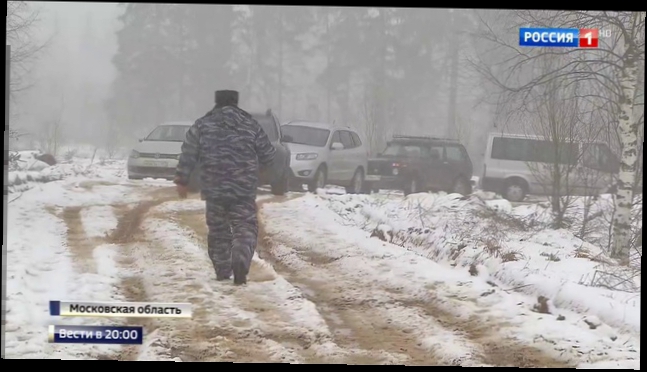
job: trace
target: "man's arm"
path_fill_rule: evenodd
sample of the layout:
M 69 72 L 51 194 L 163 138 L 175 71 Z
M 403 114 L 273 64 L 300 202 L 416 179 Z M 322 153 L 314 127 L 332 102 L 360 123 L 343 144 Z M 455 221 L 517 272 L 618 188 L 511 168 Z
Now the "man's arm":
M 259 164 L 261 168 L 266 168 L 270 166 L 273 162 L 276 154 L 276 150 L 270 141 L 263 129 L 259 125 L 258 127 L 256 139 L 255 144 L 255 148 L 257 156 L 259 160 Z
M 199 149 L 199 135 L 198 121 L 196 121 L 187 132 L 185 140 L 182 145 L 181 150 L 181 154 L 177 165 L 175 183 L 181 185 L 188 185 L 191 172 L 194 170 L 198 161 Z

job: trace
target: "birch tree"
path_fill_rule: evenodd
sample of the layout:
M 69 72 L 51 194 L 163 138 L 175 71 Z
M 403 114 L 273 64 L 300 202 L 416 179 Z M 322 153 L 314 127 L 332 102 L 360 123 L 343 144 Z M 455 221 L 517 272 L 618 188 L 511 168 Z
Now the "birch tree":
M 608 112 L 618 130 L 621 163 L 615 194 L 616 211 L 613 221 L 613 243 L 611 249 L 611 256 L 625 261 L 629 256 L 631 237 L 631 209 L 633 198 L 633 186 L 636 174 L 638 142 L 638 123 L 634 114 L 636 89 L 638 82 L 638 72 L 640 64 L 644 64 L 645 12 L 567 11 L 543 11 L 523 10 L 519 11 L 501 11 L 494 18 L 491 13 L 481 17 L 482 28 L 480 35 L 490 55 L 498 53 L 498 61 L 495 65 L 476 62 L 472 65 L 499 89 L 501 100 L 518 108 L 528 104 L 533 92 L 557 78 L 562 79 L 568 84 L 578 84 L 583 92 L 580 97 L 594 107 Z M 595 28 L 608 31 L 609 37 L 599 39 L 599 48 L 590 50 L 558 48 L 519 48 L 518 43 L 519 27 L 530 27 Z M 561 56 L 564 61 L 549 71 L 537 71 L 536 60 L 548 55 Z

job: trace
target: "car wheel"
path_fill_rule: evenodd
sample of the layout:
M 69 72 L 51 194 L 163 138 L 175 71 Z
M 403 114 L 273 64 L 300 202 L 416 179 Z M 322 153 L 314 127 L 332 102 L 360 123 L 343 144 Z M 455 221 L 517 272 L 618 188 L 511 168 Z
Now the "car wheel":
M 355 173 L 351 181 L 351 185 L 350 186 L 346 188 L 346 192 L 352 194 L 361 194 L 364 189 L 364 173 L 362 169 L 358 168 Z
M 506 183 L 503 194 L 504 198 L 511 202 L 520 202 L 524 200 L 527 194 L 528 188 L 524 181 L 518 180 L 510 180 Z
M 403 191 L 405 195 L 405 196 L 416 193 L 420 192 L 420 186 L 419 181 L 418 179 L 414 177 L 409 180 Z
M 326 171 L 324 167 L 319 167 L 316 172 L 314 177 L 312 181 L 308 183 L 308 190 L 313 193 L 317 191 L 317 189 L 322 188 L 324 188 L 326 184 Z
M 468 181 L 463 177 L 458 177 L 454 182 L 452 189 L 452 192 L 455 193 L 462 195 L 468 195 L 472 193 L 472 186 L 470 182 Z
M 289 178 L 287 175 L 288 173 L 285 169 L 280 179 L 271 184 L 271 192 L 272 194 L 277 196 L 281 196 L 285 195 L 288 191 L 289 187 Z

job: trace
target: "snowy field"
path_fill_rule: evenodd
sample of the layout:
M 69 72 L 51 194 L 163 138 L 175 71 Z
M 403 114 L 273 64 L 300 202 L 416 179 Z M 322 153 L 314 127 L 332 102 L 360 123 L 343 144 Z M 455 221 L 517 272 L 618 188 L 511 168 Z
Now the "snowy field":
M 396 194 L 346 195 L 332 191 L 315 194 L 294 193 L 278 199 L 262 191 L 260 197 L 261 241 L 247 287 L 233 287 L 230 283 L 216 282 L 206 250 L 206 231 L 203 202 L 195 197 L 179 201 L 169 181 L 128 181 L 124 161 L 77 155 L 52 167 L 22 165 L 11 172 L 17 180 L 32 177 L 9 195 L 8 229 L 6 354 L 7 358 L 36 358 L 319 363 L 608 368 L 640 368 L 640 276 L 602 287 L 595 278 L 612 272 L 616 277 L 628 277 L 591 242 L 603 235 L 582 241 L 570 230 L 547 230 L 539 213 L 545 209 L 540 203 L 514 207 L 504 201 L 452 195 L 416 194 L 406 198 Z M 55 300 L 189 302 L 194 305 L 194 319 L 149 319 L 136 323 L 145 327 L 146 336 L 143 347 L 94 345 L 58 345 L 45 342 L 48 324 L 136 324 L 126 319 L 58 319 L 48 317 L 48 301 Z M 43 183 L 34 174 L 57 174 Z M 602 197 L 595 208 L 603 211 L 608 200 Z
M 476 196 L 465 198 L 455 194 L 415 194 L 406 198 L 402 197 L 350 195 L 323 198 L 327 207 L 336 213 L 343 224 L 354 226 L 403 248 L 453 267 L 463 268 L 499 286 L 532 295 L 547 297 L 555 307 L 585 312 L 596 316 L 609 324 L 627 331 L 640 332 L 640 276 L 632 275 L 631 270 L 625 273 L 597 247 L 578 238 L 568 230 L 550 230 L 545 227 L 550 216 L 550 207 L 540 204 L 524 205 L 514 208 L 505 200 L 484 200 Z M 606 286 L 614 289 L 595 287 L 596 276 L 601 277 L 618 276 L 615 281 L 605 282 Z M 610 203 L 608 196 L 603 196 L 594 209 L 602 209 Z

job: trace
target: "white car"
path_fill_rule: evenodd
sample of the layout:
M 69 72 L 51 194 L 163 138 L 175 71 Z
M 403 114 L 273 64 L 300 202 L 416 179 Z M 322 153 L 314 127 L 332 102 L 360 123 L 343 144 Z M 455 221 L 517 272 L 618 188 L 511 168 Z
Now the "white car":
M 291 155 L 290 167 L 292 174 L 291 184 L 300 186 L 307 183 L 309 191 L 313 192 L 329 184 L 346 187 L 348 193 L 366 192 L 364 183 L 368 160 L 368 150 L 357 132 L 347 127 L 336 126 L 332 124 L 295 121 L 281 126 L 284 141 L 290 149 Z
M 160 178 L 171 180 L 175 177 L 176 169 L 181 151 L 181 147 L 188 131 L 193 122 L 167 122 L 156 127 L 147 137 L 140 139 L 140 143 L 135 146 L 128 159 L 127 166 L 129 179 Z
M 181 152 L 181 148 L 187 133 L 193 122 L 170 122 L 161 124 L 157 127 L 133 149 L 127 162 L 128 174 L 129 179 L 158 178 L 173 180 L 175 176 L 177 166 Z M 288 190 L 288 184 L 290 176 L 290 152 L 286 145 L 282 143 L 280 121 L 270 110 L 264 113 L 255 113 L 251 114 L 265 132 L 276 151 L 274 162 L 269 172 L 261 174 L 259 185 L 270 185 L 272 194 L 277 195 L 284 195 Z M 200 168 L 199 163 L 190 176 L 189 188 L 194 191 L 199 191 L 201 187 L 200 180 Z

